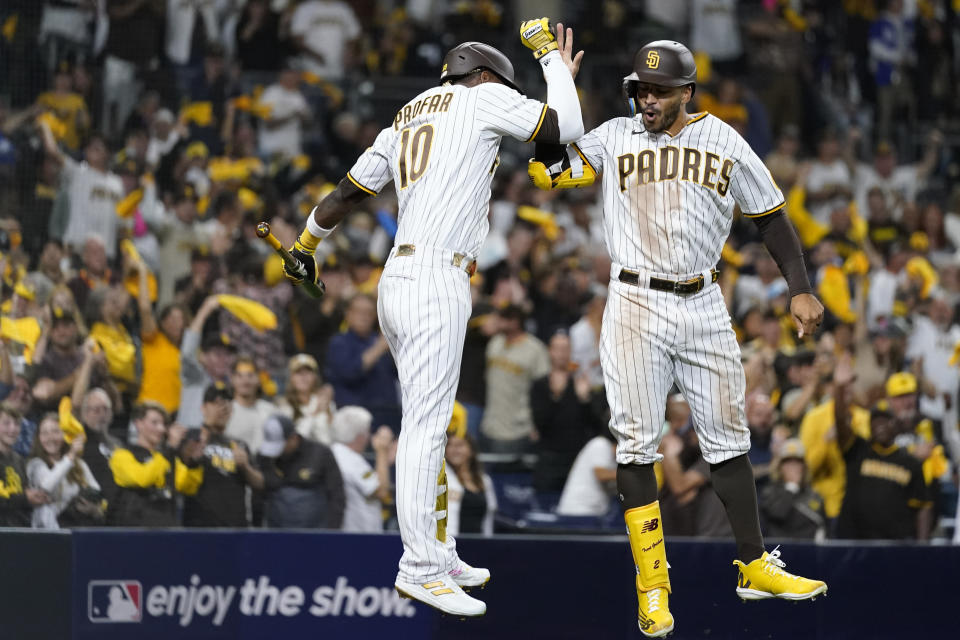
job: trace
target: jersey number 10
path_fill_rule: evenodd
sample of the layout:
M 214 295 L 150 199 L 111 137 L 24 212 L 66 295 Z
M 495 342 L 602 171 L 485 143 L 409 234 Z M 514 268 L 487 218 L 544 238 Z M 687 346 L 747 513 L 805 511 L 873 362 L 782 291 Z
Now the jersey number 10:
M 406 128 L 401 131 L 401 147 L 399 158 L 400 189 L 402 189 L 421 178 L 426 169 L 429 161 L 432 142 L 434 135 L 434 126 L 430 124 L 423 124 L 411 135 L 411 128 Z

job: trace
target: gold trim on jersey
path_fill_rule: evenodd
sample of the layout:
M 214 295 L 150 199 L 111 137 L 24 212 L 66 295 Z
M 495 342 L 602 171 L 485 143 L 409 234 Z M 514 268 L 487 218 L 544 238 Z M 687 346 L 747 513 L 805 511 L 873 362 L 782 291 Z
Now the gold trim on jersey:
M 378 195 L 376 192 L 366 187 L 361 184 L 348 172 L 346 176 L 348 180 L 353 183 L 356 187 L 369 194 L 374 196 Z
M 571 143 L 570 146 L 573 147 L 584 163 L 596 174 L 600 173 L 589 161 L 576 143 Z
M 685 128 L 689 125 L 702 119 L 708 115 L 708 112 L 704 111 L 692 116 L 683 126 L 680 131 L 678 131 L 676 135 L 672 135 L 667 132 L 667 135 L 673 138 L 680 134 L 683 130 Z
M 544 104 L 541 113 L 539 120 L 536 127 L 533 132 L 530 136 L 525 142 L 531 142 L 535 137 L 538 133 L 541 128 L 544 121 L 548 109 L 548 105 Z
M 785 202 L 781 202 L 781 203 L 763 212 L 757 213 L 750 213 L 752 214 L 745 213 L 741 214 L 746 218 L 757 218 L 772 214 L 781 209 L 785 207 Z

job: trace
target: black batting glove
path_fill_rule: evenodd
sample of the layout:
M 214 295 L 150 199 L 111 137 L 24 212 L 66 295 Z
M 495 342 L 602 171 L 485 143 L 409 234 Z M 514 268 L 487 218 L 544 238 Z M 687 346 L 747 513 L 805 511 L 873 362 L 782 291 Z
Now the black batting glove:
M 298 285 L 302 284 L 306 281 L 310 282 L 317 283 L 319 279 L 319 272 L 314 255 L 303 250 L 295 244 L 289 251 L 292 256 L 299 262 L 298 268 L 292 269 L 285 261 L 283 267 L 284 276 L 294 284 Z

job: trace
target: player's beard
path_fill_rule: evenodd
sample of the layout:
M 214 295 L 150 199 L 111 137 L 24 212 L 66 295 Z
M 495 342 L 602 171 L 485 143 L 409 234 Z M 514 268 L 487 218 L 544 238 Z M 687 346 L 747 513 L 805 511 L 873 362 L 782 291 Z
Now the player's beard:
M 662 109 L 659 121 L 655 121 L 654 125 L 647 127 L 647 130 L 653 133 L 657 133 L 662 132 L 670 128 L 676 121 L 679 115 L 681 106 L 681 102 L 679 100 Z

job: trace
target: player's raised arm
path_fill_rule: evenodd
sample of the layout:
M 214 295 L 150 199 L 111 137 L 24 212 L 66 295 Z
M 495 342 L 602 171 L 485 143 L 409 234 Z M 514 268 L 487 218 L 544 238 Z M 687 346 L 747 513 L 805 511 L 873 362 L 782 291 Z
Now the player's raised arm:
M 578 146 L 564 144 L 576 140 L 580 143 L 585 142 L 580 135 L 569 141 L 561 134 L 556 141 L 540 135 L 535 137 L 536 151 L 528 166 L 528 173 L 534 185 L 543 190 L 559 188 L 575 188 L 592 184 L 598 172 L 595 158 L 592 163 Z M 573 56 L 573 32 L 571 28 L 564 29 L 562 24 L 558 24 L 556 34 L 556 47 L 562 61 L 569 71 L 571 80 L 576 77 L 584 54 L 582 50 Z M 550 80 L 548 74 L 549 64 L 543 70 L 548 83 L 548 103 L 552 109 L 558 100 L 563 101 L 565 93 L 555 98 L 556 90 L 552 95 Z M 531 29 L 528 25 L 546 20 L 542 19 L 538 21 L 528 21 L 521 26 L 521 38 L 526 46 L 531 46 L 524 37 L 525 33 L 524 28 Z M 535 50 L 536 57 L 540 50 Z
M 561 55 L 557 37 L 551 29 L 547 17 L 521 23 L 520 40 L 533 51 L 542 68 L 548 91 L 547 104 L 527 97 L 513 79 L 514 73 L 513 66 L 509 59 L 497 50 L 481 43 L 465 43 L 450 51 L 445 59 L 441 79 L 459 79 L 461 83 L 477 87 L 476 124 L 486 137 L 509 137 L 526 142 L 567 143 L 583 135 L 582 114 L 572 75 L 572 60 L 569 66 Z M 567 29 L 564 39 L 564 52 L 572 48 L 572 29 Z M 469 80 L 474 74 L 480 74 L 480 82 Z
M 546 117 L 556 117 L 556 139 L 551 136 L 534 136 L 537 141 L 566 143 L 574 141 L 583 135 L 584 130 L 580 105 L 574 81 L 584 51 L 579 52 L 574 59 L 571 55 L 573 46 L 573 30 L 558 23 L 555 34 L 551 29 L 548 17 L 522 22 L 520 29 L 520 37 L 523 44 L 534 51 L 533 56 L 540 62 L 548 92 Z

